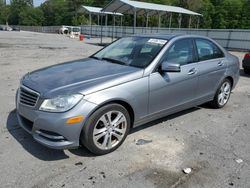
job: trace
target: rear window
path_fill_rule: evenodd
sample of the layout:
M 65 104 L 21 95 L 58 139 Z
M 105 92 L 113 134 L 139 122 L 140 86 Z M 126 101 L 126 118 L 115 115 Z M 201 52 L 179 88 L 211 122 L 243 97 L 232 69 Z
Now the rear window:
M 197 39 L 195 40 L 196 44 L 198 53 L 199 61 L 203 61 L 213 59 L 220 58 L 224 57 L 224 54 L 219 47 L 212 42 L 208 40 L 204 39 Z

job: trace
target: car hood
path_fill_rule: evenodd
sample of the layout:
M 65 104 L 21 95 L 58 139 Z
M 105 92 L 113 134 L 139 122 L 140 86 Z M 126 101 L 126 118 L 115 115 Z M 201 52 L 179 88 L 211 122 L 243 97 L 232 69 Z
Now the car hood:
M 135 79 L 142 78 L 143 70 L 138 68 L 122 65 L 110 63 L 106 61 L 97 60 L 90 58 L 79 60 L 56 65 L 37 70 L 27 74 L 23 77 L 22 82 L 23 85 L 32 89 L 40 93 L 41 96 L 45 98 L 50 98 L 55 97 L 59 95 L 64 95 L 76 93 L 81 93 L 85 95 L 94 92 Z

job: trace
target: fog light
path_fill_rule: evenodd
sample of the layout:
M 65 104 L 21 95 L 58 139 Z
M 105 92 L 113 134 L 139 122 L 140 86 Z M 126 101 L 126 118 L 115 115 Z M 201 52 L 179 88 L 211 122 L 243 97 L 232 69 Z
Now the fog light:
M 83 116 L 78 116 L 74 117 L 67 119 L 66 124 L 73 124 L 81 122 L 84 118 Z

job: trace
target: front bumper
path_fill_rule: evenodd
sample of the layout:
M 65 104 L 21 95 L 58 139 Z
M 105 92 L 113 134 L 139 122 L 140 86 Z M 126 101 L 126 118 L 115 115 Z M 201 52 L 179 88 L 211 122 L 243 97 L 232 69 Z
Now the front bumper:
M 53 113 L 40 111 L 36 108 L 29 107 L 21 104 L 17 101 L 16 105 L 17 111 L 18 122 L 21 127 L 25 130 L 32 135 L 35 140 L 43 145 L 53 149 L 69 149 L 76 148 L 80 145 L 79 141 L 82 128 L 89 114 L 96 108 L 96 104 L 94 104 L 83 99 L 79 104 L 77 104 L 74 108 L 67 112 L 61 113 Z M 83 122 L 72 124 L 67 124 L 65 123 L 68 118 L 74 117 L 80 115 L 84 116 Z

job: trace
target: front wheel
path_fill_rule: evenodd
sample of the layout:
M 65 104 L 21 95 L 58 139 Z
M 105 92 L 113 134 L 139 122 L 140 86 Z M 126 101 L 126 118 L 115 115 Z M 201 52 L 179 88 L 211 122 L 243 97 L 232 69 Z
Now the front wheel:
M 130 126 L 130 117 L 128 111 L 122 106 L 118 104 L 110 104 L 105 106 L 104 106 L 99 109 L 92 114 L 84 126 L 83 131 L 81 135 L 81 140 L 82 144 L 90 150 L 93 154 L 101 155 L 109 153 L 117 149 L 124 141 L 128 133 Z
M 230 97 L 232 86 L 231 81 L 227 79 L 226 79 L 220 84 L 219 88 L 218 88 L 214 98 L 213 101 L 211 101 L 212 106 L 215 108 L 220 108 L 224 107 L 227 103 Z

